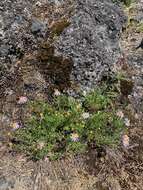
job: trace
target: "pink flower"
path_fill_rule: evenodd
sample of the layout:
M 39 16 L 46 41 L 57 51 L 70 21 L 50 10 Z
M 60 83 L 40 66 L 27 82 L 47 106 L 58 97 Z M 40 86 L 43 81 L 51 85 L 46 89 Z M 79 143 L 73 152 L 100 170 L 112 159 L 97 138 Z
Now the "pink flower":
M 14 131 L 20 128 L 22 128 L 22 125 L 18 122 L 14 122 L 12 125 L 12 130 Z
M 22 97 L 19 97 L 19 99 L 17 103 L 20 104 L 25 104 L 28 100 L 28 98 L 24 96 L 20 96 Z
M 79 135 L 76 133 L 72 133 L 70 138 L 72 138 L 70 139 L 74 142 L 78 142 L 79 140 Z
M 118 110 L 116 114 L 118 117 L 123 118 L 124 116 L 124 112 L 123 114 L 122 110 Z

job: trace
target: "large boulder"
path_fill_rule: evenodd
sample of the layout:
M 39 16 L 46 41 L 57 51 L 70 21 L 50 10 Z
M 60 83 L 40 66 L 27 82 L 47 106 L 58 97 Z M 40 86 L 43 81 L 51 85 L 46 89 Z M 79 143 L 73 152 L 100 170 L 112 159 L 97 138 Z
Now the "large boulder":
M 62 89 L 68 86 L 69 82 L 69 73 L 70 75 L 70 79 L 84 89 L 92 89 L 97 83 L 101 81 L 102 77 L 110 74 L 110 72 L 122 53 L 119 46 L 119 39 L 122 28 L 126 20 L 123 12 L 118 5 L 114 4 L 111 0 L 56 0 L 42 1 L 44 0 L 28 1 L 17 0 L 12 3 L 3 1 L 0 7 L 0 73 L 0 97 L 4 97 L 4 93 L 7 94 L 8 89 L 16 88 L 18 75 L 22 76 L 22 80 L 28 72 L 26 68 L 32 68 L 28 66 L 29 65 L 35 68 L 37 73 L 37 66 L 43 78 L 44 75 L 47 87 L 52 84 L 52 88 L 56 83 L 56 88 L 61 85 Z M 56 63 L 49 63 L 48 60 L 42 57 L 42 60 L 37 59 L 35 55 L 42 51 L 42 55 L 46 53 L 45 57 L 49 56 L 48 51 L 42 48 L 41 47 L 41 43 L 46 42 L 51 43 L 50 38 L 51 31 L 50 31 L 52 24 L 62 20 L 64 18 L 66 19 L 70 17 L 71 24 L 61 33 L 55 44 L 55 48 L 58 53 L 62 55 L 58 61 L 56 55 L 53 55 L 54 60 L 57 59 Z M 24 66 L 16 63 L 20 61 L 23 63 L 27 55 L 31 55 L 31 63 L 25 61 Z M 70 61 L 66 61 L 67 65 L 65 63 L 66 57 L 70 57 L 72 68 L 69 65 Z M 76 8 L 72 9 L 72 4 L 74 4 Z M 53 40 L 55 43 L 55 38 Z
M 62 34 L 56 44 L 57 51 L 65 56 L 71 57 L 74 63 L 73 70 L 72 69 L 71 79 L 77 83 L 82 89 L 87 90 L 92 88 L 97 85 L 97 83 L 101 80 L 103 76 L 107 75 L 111 72 L 113 67 L 121 56 L 122 52 L 121 52 L 119 44 L 119 40 L 122 28 L 126 20 L 126 18 L 123 12 L 118 5 L 113 4 L 112 0 L 77 0 L 76 5 L 75 12 L 71 19 L 71 24 Z

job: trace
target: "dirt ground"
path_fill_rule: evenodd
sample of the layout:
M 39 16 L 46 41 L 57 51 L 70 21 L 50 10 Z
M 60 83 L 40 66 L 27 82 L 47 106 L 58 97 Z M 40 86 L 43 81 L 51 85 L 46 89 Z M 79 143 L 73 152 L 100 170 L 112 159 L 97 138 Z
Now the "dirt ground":
M 129 128 L 128 135 L 130 139 L 130 145 L 128 149 L 121 147 L 116 150 L 109 149 L 109 148 L 97 150 L 93 148 L 87 154 L 63 159 L 58 161 L 50 161 L 47 159 L 35 162 L 27 159 L 24 155 L 16 154 L 11 150 L 11 145 L 9 141 L 10 137 L 9 131 L 10 129 L 10 123 L 17 120 L 21 120 L 24 113 L 24 107 L 20 107 L 16 104 L 17 98 L 22 95 L 26 95 L 32 99 L 33 97 L 41 99 L 47 99 L 46 90 L 44 91 L 46 85 L 43 77 L 34 66 L 33 61 L 29 54 L 22 62 L 18 62 L 15 64 L 21 64 L 15 83 L 17 87 L 14 94 L 9 91 L 8 95 L 3 99 L 1 99 L 0 107 L 3 111 L 0 116 L 0 123 L 1 127 L 0 138 L 0 190 L 80 190 L 143 190 L 143 132 L 142 109 L 142 105 L 140 101 L 143 95 L 143 88 L 142 83 L 143 69 L 142 65 L 143 61 L 143 50 L 135 51 L 135 47 L 140 43 L 142 37 L 142 33 L 137 31 L 134 25 L 128 27 L 123 33 L 121 40 L 121 46 L 125 56 L 125 58 L 130 67 L 133 72 L 132 77 L 135 83 L 134 95 L 131 96 L 131 103 L 128 108 L 127 113 L 131 121 L 131 124 Z M 126 9 L 126 13 L 131 17 L 139 16 L 141 7 L 143 8 L 143 3 L 141 0 L 136 2 L 130 14 Z M 33 81 L 36 89 L 34 95 L 32 91 L 24 91 L 23 83 L 29 84 L 29 81 Z M 11 113 L 9 118 L 3 113 Z M 29 66 L 27 68 L 27 61 Z

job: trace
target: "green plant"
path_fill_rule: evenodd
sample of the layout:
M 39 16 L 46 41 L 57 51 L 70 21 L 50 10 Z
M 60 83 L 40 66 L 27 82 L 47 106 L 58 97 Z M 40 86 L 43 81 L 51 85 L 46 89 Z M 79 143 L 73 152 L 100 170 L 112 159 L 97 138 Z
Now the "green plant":
M 106 145 L 117 146 L 117 145 L 119 142 L 121 133 L 123 129 L 124 124 L 122 120 L 115 115 L 115 113 L 111 112 L 106 112 L 100 111 L 96 113 L 89 119 L 89 120 L 87 124 L 88 128 L 87 129 L 86 134 L 88 137 L 88 142 L 93 141 L 96 139 L 97 146 L 98 145 Z
M 129 7 L 131 4 L 133 0 L 111 0 L 115 3 L 116 2 L 120 2 L 124 3 L 125 6 Z
M 116 146 L 119 142 L 121 133 L 124 127 L 122 120 L 117 117 L 114 113 L 116 109 L 111 105 L 112 99 L 107 96 L 106 88 L 102 88 L 91 92 L 86 96 L 82 103 L 78 100 L 71 97 L 65 95 L 61 95 L 55 98 L 51 104 L 46 102 L 38 102 L 38 101 L 30 103 L 28 110 L 29 110 L 30 118 L 26 118 L 25 127 L 14 131 L 13 136 L 15 140 L 14 148 L 25 153 L 32 158 L 36 160 L 43 158 L 47 156 L 52 159 L 56 159 L 60 157 L 65 154 L 75 154 L 86 151 L 90 142 L 94 141 L 98 146 L 103 145 Z M 89 117 L 84 118 L 83 114 L 88 113 Z M 92 108 L 91 115 L 87 112 Z
M 85 123 L 80 116 L 82 112 L 82 109 L 79 103 L 72 98 L 65 96 L 60 96 L 54 100 L 53 105 L 43 102 L 34 102 L 30 105 L 32 117 L 27 121 L 26 125 L 27 127 L 21 129 L 15 132 L 15 136 L 18 142 L 21 142 L 15 145 L 16 149 L 22 150 L 28 155 L 32 156 L 34 159 L 38 159 L 42 158 L 46 155 L 49 155 L 50 158 L 55 158 L 55 155 L 59 155 L 63 152 L 73 150 L 73 146 L 74 142 L 70 137 L 72 133 L 76 133 L 80 134 L 84 127 Z M 79 149 L 78 147 L 83 143 L 79 142 L 74 146 L 74 150 Z
M 104 89 L 105 88 L 100 89 L 98 88 L 88 94 L 87 95 L 85 98 L 84 102 L 84 106 L 90 111 L 94 111 L 92 112 L 100 110 L 105 109 L 110 105 L 111 101 L 109 97 L 105 94 Z
M 143 32 L 143 22 L 139 22 L 141 23 L 137 24 L 136 30 L 138 31 L 136 32 Z
M 133 0 L 121 0 L 121 2 L 122 2 L 128 7 L 131 5 L 132 1 Z

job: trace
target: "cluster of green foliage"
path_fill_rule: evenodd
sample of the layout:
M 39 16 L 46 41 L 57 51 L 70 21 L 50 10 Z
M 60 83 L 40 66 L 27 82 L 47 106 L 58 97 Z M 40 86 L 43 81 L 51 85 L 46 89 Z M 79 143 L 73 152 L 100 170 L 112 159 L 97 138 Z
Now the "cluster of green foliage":
M 142 34 L 143 30 L 143 22 L 141 22 L 137 24 L 136 28 L 137 32 L 141 32 Z
M 114 101 L 105 90 L 96 89 L 85 96 L 82 101 L 65 95 L 61 95 L 57 97 L 55 97 L 52 103 L 42 102 L 31 102 L 29 108 L 31 116 L 27 121 L 24 127 L 15 131 L 13 135 L 17 143 L 14 144 L 14 147 L 18 150 L 20 150 L 28 155 L 34 159 L 38 160 L 46 156 L 52 159 L 56 159 L 60 157 L 65 154 L 75 154 L 85 152 L 93 141 L 97 146 L 107 145 L 113 147 L 118 145 L 120 141 L 121 132 L 123 131 L 124 127 L 123 121 L 115 114 L 116 111 L 113 102 Z M 88 117 L 84 117 L 84 113 L 88 115 Z

